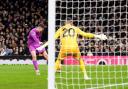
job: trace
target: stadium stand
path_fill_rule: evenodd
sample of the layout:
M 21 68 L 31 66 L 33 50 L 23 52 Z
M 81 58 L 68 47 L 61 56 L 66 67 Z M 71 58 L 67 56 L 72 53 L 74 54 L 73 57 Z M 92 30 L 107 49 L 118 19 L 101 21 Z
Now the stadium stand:
M 56 23 L 57 27 L 56 28 L 60 25 L 65 21 L 66 16 L 72 18 L 75 22 L 73 23 L 77 26 L 80 26 L 84 31 L 89 32 L 96 33 L 98 34 L 103 33 L 107 35 L 108 36 L 108 40 L 103 42 L 101 41 L 97 41 L 92 39 L 91 41 L 86 39 L 80 38 L 79 44 L 82 54 L 87 55 L 88 52 L 92 52 L 93 55 L 99 55 L 97 56 L 106 55 L 112 55 L 110 56 L 117 55 L 121 55 L 123 56 L 128 55 L 128 47 L 126 44 L 128 41 L 128 32 L 127 19 L 125 18 L 128 18 L 127 13 L 127 3 L 123 0 L 121 2 L 117 0 L 115 1 L 111 0 L 109 1 L 107 0 L 102 3 L 102 0 L 97 2 L 95 1 L 89 2 L 91 1 L 87 0 L 84 6 L 83 2 L 79 2 L 79 8 L 82 8 L 78 11 L 80 12 L 77 11 L 78 8 L 74 9 L 70 8 L 72 7 L 72 2 L 68 2 L 67 8 L 69 8 L 68 11 L 66 8 L 59 8 L 60 4 L 59 0 L 57 3 L 57 7 L 58 6 L 56 11 L 57 13 L 56 20 L 57 18 Z M 66 2 L 61 2 L 61 7 L 65 7 Z M 78 6 L 78 5 L 77 1 L 76 4 L 74 1 L 73 7 Z M 103 8 L 100 7 L 103 6 Z M 59 48 L 57 47 L 56 47 L 57 49 Z M 62 13 L 64 14 L 59 14 Z M 61 18 L 61 23 L 60 21 Z M 121 7 L 120 5 L 121 3 Z M 66 13 L 66 9 L 67 11 Z M 86 9 L 83 9 L 84 8 Z
M 29 55 L 26 42 L 27 42 L 27 35 L 31 28 L 35 27 L 39 22 L 44 22 L 45 26 L 45 29 L 47 29 L 47 20 L 48 12 L 47 14 L 48 5 L 47 7 L 48 1 L 46 0 L 12 0 L 1 0 L 0 3 L 0 56 L 9 55 Z M 41 39 L 43 40 L 47 40 L 47 31 L 45 31 L 43 35 L 45 36 Z

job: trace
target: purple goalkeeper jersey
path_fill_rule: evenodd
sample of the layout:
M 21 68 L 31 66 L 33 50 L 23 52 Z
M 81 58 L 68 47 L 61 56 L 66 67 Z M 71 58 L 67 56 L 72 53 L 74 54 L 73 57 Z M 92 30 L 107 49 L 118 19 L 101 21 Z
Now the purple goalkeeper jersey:
M 30 46 L 37 46 L 37 47 L 41 45 L 39 43 L 41 39 L 41 33 L 36 31 L 36 28 L 33 28 L 29 33 L 28 38 L 28 42 L 27 40 L 28 46 L 32 45 Z

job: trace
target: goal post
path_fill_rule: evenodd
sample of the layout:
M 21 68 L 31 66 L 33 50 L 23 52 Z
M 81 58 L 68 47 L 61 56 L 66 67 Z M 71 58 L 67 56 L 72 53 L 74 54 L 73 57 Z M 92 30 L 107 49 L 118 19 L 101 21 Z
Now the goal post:
M 48 61 L 49 59 L 48 66 L 48 89 L 55 89 L 55 71 L 54 67 L 55 61 L 55 41 L 54 37 L 55 33 L 55 0 L 48 0 Z

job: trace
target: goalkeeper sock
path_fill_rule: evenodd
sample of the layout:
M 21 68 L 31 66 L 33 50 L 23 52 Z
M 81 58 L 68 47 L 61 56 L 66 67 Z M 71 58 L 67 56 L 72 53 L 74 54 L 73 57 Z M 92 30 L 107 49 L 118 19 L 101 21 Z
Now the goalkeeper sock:
M 37 60 L 33 60 L 32 63 L 33 61 L 34 68 L 35 70 L 39 70 L 38 67 L 38 65 Z
M 56 60 L 55 66 L 55 70 L 60 70 L 61 68 L 61 64 L 60 63 L 61 61 L 60 60 Z
M 83 59 L 81 59 L 79 60 L 80 66 L 80 68 L 83 73 L 84 73 L 84 77 L 88 77 L 87 74 L 85 67 L 85 65 Z

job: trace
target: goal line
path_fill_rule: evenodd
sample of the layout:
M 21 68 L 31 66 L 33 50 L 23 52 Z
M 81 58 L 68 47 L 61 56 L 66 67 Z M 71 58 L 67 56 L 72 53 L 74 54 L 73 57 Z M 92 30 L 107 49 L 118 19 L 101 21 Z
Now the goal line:
M 119 84 L 111 84 L 98 87 L 86 88 L 89 89 L 97 89 L 110 87 L 116 86 L 127 85 L 128 85 L 128 83 L 121 83 Z

